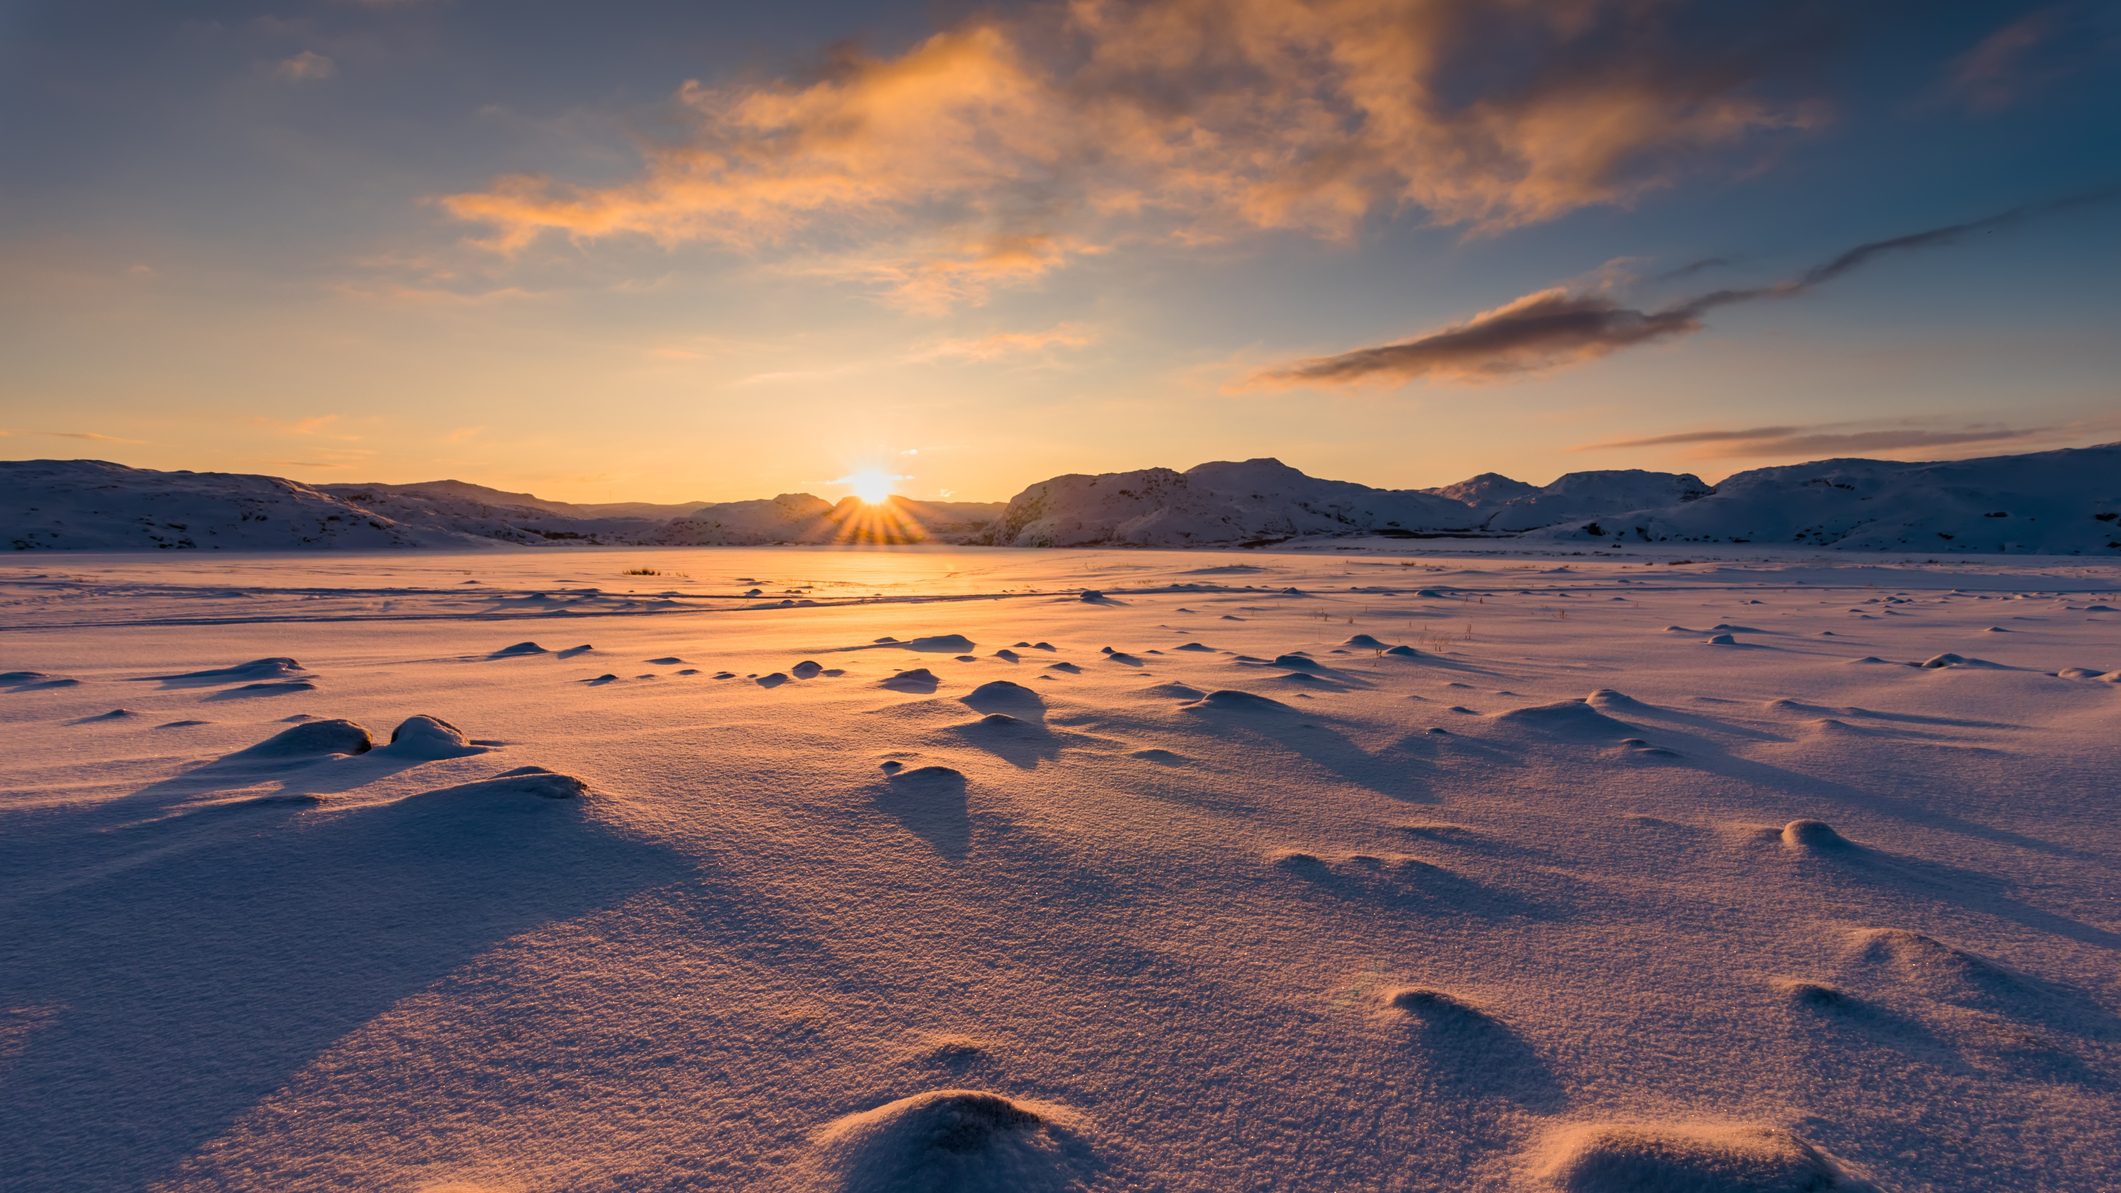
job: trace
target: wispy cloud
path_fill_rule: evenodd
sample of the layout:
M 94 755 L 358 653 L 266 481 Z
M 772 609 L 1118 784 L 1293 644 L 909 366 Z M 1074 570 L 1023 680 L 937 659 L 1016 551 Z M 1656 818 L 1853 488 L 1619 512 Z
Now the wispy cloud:
M 1627 308 L 1603 293 L 1576 294 L 1557 287 L 1527 295 L 1458 324 L 1406 341 L 1350 351 L 1262 371 L 1253 380 L 1267 384 L 1335 384 L 1382 379 L 1394 381 L 1421 379 L 1464 382 L 1487 380 L 1596 359 L 1626 347 L 1700 330 L 1700 314 L 1688 305 L 1648 312 Z
M 957 361 L 983 362 L 1028 355 L 1045 355 L 1056 349 L 1080 349 L 1094 343 L 1094 336 L 1083 326 L 1073 323 L 1064 323 L 1040 330 L 997 332 L 982 336 L 943 339 L 916 350 L 907 357 L 912 362 Z
M 1800 54 L 1742 22 L 1665 20 L 1626 0 L 1517 5 L 1466 0 L 1078 0 L 974 18 L 892 56 L 845 52 L 812 78 L 720 87 L 688 82 L 673 101 L 682 135 L 653 145 L 636 177 L 611 185 L 578 184 L 536 173 L 516 173 L 437 200 L 452 216 L 485 229 L 477 242 L 507 255 L 554 233 L 580 243 L 632 236 L 663 244 L 844 253 L 848 276 L 918 310 L 980 302 L 993 287 L 1030 283 L 1089 254 L 1140 239 L 1200 245 L 1268 229 L 1347 239 L 1373 214 L 1415 211 L 1436 222 L 1487 232 L 1550 219 L 1589 205 L 1625 204 L 1705 158 L 1768 131 L 1804 128 L 1820 119 L 1813 103 L 1768 97 L 1766 83 Z
M 147 440 L 137 439 L 89 431 L 36 430 L 24 430 L 11 433 L 22 435 L 72 439 L 91 442 L 136 445 L 145 444 Z
M 364 436 L 341 429 L 342 416 L 335 412 L 292 419 L 252 416 L 247 420 L 251 426 L 273 436 L 309 441 L 312 445 L 301 449 L 346 458 L 360 458 L 374 454 L 366 449 L 350 448 L 328 448 L 321 446 L 326 443 L 351 444 L 360 442 Z
M 274 75 L 283 80 L 296 83 L 319 81 L 330 78 L 336 73 L 336 63 L 332 58 L 314 51 L 305 50 L 279 61 L 274 68 Z
M 252 426 L 279 434 L 294 436 L 320 436 L 341 421 L 339 414 L 324 414 L 291 420 L 276 419 L 263 416 L 254 416 L 249 419 Z M 358 437 L 333 435 L 332 438 L 356 438 Z
M 1636 345 L 1693 334 L 1705 327 L 1705 316 L 1720 308 L 1765 299 L 1794 297 L 1838 279 L 1885 256 L 1952 244 L 1974 234 L 2000 230 L 2035 217 L 2114 199 L 2117 192 L 2105 191 L 2009 210 L 1994 215 L 1856 245 L 1790 279 L 1753 287 L 1715 290 L 1646 309 L 1631 307 L 1610 292 L 1610 282 L 1579 291 L 1560 286 L 1530 294 L 1451 326 L 1407 340 L 1272 367 L 1254 374 L 1251 385 L 1335 385 L 1362 382 L 1477 382 L 1584 363 Z
M 1672 447 L 1696 449 L 1692 454 L 1716 458 L 1818 457 L 1857 453 L 1886 453 L 1977 445 L 2005 445 L 2054 437 L 2061 429 L 2046 426 L 2018 427 L 1990 424 L 1943 428 L 1903 425 L 1881 426 L 1844 423 L 1840 424 L 1767 426 L 1736 429 L 1704 429 L 1590 443 L 1570 449 L 1577 452 Z

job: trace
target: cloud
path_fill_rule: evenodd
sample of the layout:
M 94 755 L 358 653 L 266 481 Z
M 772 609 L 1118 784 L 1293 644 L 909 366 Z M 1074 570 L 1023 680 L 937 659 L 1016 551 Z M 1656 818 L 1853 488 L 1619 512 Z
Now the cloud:
M 2103 18 L 2097 5 L 2066 0 L 2036 8 L 2012 18 L 1948 64 L 1937 97 L 1978 112 L 1996 112 L 2014 105 L 2046 86 L 2085 69 L 2111 69 L 2100 62 L 2120 47 L 2112 21 Z
M 993 287 L 1031 283 L 1089 254 L 1131 242 L 1218 243 L 1269 229 L 1347 240 L 1370 218 L 1405 213 L 1483 233 L 1551 219 L 1586 206 L 1627 204 L 1702 160 L 1771 131 L 1807 128 L 1821 119 L 1816 103 L 1771 95 L 1773 78 L 1803 51 L 1762 41 L 1759 24 L 1642 0 L 1501 4 L 1480 0 L 1073 0 L 972 19 L 891 56 L 844 51 L 815 76 L 726 87 L 687 82 L 672 101 L 681 134 L 652 144 L 635 177 L 602 186 L 519 172 L 435 201 L 451 216 L 484 229 L 475 242 L 502 254 L 519 254 L 551 234 L 583 244 L 624 237 L 755 253 L 796 248 L 845 258 L 843 277 L 881 288 L 898 304 L 929 311 L 981 301 Z
M 291 82 L 302 82 L 319 81 L 330 78 L 336 73 L 336 62 L 331 58 L 313 51 L 305 50 L 276 63 L 273 73 L 280 79 Z
M 19 433 L 28 435 L 71 439 L 103 443 L 139 445 L 149 441 L 96 432 L 41 430 L 28 430 Z
M 2000 230 L 2036 217 L 2112 200 L 2118 192 L 2106 190 L 2004 211 L 1990 216 L 1856 245 L 1788 280 L 1754 287 L 1715 290 L 1649 309 L 1628 307 L 1609 292 L 1611 278 L 1585 291 L 1560 286 L 1530 294 L 1453 326 L 1407 340 L 1273 367 L 1255 373 L 1247 384 L 1261 386 L 1413 381 L 1478 382 L 1587 362 L 1635 345 L 1684 336 L 1703 329 L 1705 314 L 1720 308 L 1765 299 L 1794 297 L 1836 280 L 1884 256 L 1952 244 L 1972 234 Z
M 918 363 L 946 360 L 985 362 L 1015 356 L 1046 353 L 1054 349 L 1072 349 L 1088 347 L 1095 338 L 1079 324 L 1063 323 L 1046 329 L 1027 331 L 999 332 L 977 337 L 939 340 L 911 354 L 907 359 Z
M 273 434 L 301 438 L 318 438 L 340 442 L 358 442 L 362 437 L 356 434 L 334 433 L 333 429 L 341 420 L 341 416 L 334 413 L 306 417 L 290 420 L 278 419 L 262 416 L 251 416 L 248 421 L 252 426 Z
M 2008 106 L 2016 97 L 2027 57 L 2051 34 L 2056 23 L 2056 11 L 2050 8 L 2037 11 L 2017 19 L 1990 34 L 1952 64 L 1950 78 L 1953 88 L 1977 109 L 1994 110 Z
M 1476 381 L 1553 368 L 1563 364 L 1593 359 L 1627 346 L 1699 331 L 1699 317 L 1684 307 L 1650 313 L 1626 308 L 1601 294 L 1573 294 L 1559 287 L 1524 296 L 1459 324 L 1407 341 L 1357 350 L 1266 371 L 1256 379 L 1278 384 L 1335 384 L 1379 378 L 1401 381 L 1423 378 L 1447 381 Z
M 1859 424 L 1828 424 L 1817 426 L 1776 426 L 1688 431 L 1581 445 L 1570 450 L 1582 452 L 1674 446 L 1701 448 L 1697 454 L 1719 458 L 1755 458 L 1800 455 L 1812 457 L 1868 452 L 1889 452 L 1971 445 L 1998 445 L 2054 436 L 2058 428 L 1979 425 L 1953 429 L 1895 426 L 1855 429 Z
M 1042 234 L 1012 234 L 979 239 L 945 248 L 923 247 L 875 256 L 854 255 L 795 268 L 799 274 L 867 284 L 881 290 L 892 304 L 915 313 L 938 315 L 962 305 L 982 305 L 995 287 L 1032 281 L 1078 257 L 1100 254 L 1105 248 L 1071 237 Z

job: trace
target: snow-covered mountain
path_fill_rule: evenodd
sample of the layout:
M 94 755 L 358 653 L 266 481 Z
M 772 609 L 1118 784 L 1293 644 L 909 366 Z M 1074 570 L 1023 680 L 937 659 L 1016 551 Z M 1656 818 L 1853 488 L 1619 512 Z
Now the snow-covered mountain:
M 1494 472 L 1486 472 L 1451 485 L 1427 489 L 1422 491 L 1468 505 L 1484 508 L 1497 508 L 1511 500 L 1537 492 L 1538 487 Z
M 1475 529 L 1479 521 L 1475 509 L 1465 503 L 1423 491 L 1375 489 L 1358 484 L 1316 479 L 1273 459 L 1206 463 L 1182 473 L 1163 468 L 1097 475 L 1069 474 L 1035 484 L 1013 499 L 985 540 L 1000 546 L 1152 546 L 1227 545 L 1304 536 Z
M 455 479 L 407 484 L 325 484 L 313 486 L 319 491 L 376 507 L 393 501 L 422 502 L 445 508 L 453 504 L 536 510 L 573 519 L 639 519 L 658 522 L 686 516 L 714 503 L 700 501 L 669 504 L 638 502 L 595 503 L 584 504 L 553 501 L 525 493 L 513 493 Z
M 0 542 L 12 548 L 111 551 L 168 548 L 243 550 L 360 549 L 494 545 L 756 545 L 787 543 L 962 541 L 984 530 L 1004 508 L 998 503 L 890 501 L 874 507 L 849 499 L 836 505 L 809 494 L 787 494 L 768 500 L 660 505 L 643 503 L 571 504 L 455 481 L 311 486 L 263 475 L 146 471 L 98 461 L 0 461 Z
M 0 542 L 17 549 L 362 549 L 488 545 L 726 545 L 953 542 L 1014 546 L 1234 546 L 1317 536 L 1533 538 L 1540 541 L 1753 543 L 1884 551 L 2121 554 L 2121 443 L 2097 447 L 1939 463 L 1833 460 L 1747 471 L 1711 487 L 1693 475 L 1626 470 L 1577 472 L 1537 487 L 1491 473 L 1436 489 L 1384 489 L 1311 477 L 1272 458 L 1055 478 L 1030 486 L 1008 503 L 824 500 L 808 493 L 723 503 L 573 505 L 451 480 L 410 485 L 309 485 L 267 476 L 141 470 L 97 461 L 0 461 Z
M 1733 475 L 1698 500 L 1658 504 L 1555 526 L 1541 534 L 1562 539 L 1780 544 L 1853 550 L 1948 552 L 2029 552 L 2063 554 L 2121 554 L 2121 443 L 2094 447 L 1943 462 L 1917 463 L 1840 459 L 1758 469 Z
M 1548 485 L 1502 501 L 1481 524 L 1488 530 L 1511 532 L 1533 530 L 1616 510 L 1676 506 L 1696 500 L 1712 492 L 1711 487 L 1694 475 L 1631 470 L 1586 471 L 1567 474 Z
M 1067 475 L 1034 485 L 1015 498 L 986 541 L 1021 546 L 1177 546 L 1265 542 L 1312 535 L 1378 534 L 1407 536 L 1522 532 L 1619 510 L 1685 502 L 1711 491 L 1694 475 L 1622 470 L 1571 473 L 1541 487 L 1489 472 L 1454 485 L 1422 490 L 1394 490 L 1313 478 L 1272 458 L 1204 464 L 1182 473 L 1163 468 L 1101 475 Z
M 150 471 L 98 461 L 0 461 L 0 542 L 14 549 L 126 550 L 179 549 L 273 550 L 307 548 L 367 549 L 462 545 L 476 540 L 437 526 L 413 526 L 306 485 L 275 477 L 241 474 Z

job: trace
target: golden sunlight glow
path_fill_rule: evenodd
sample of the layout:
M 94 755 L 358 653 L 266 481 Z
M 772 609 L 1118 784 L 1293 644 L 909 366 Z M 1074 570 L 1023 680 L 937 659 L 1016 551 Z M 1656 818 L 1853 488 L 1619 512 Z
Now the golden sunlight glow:
M 856 497 L 868 505 L 880 504 L 890 499 L 894 485 L 899 477 L 880 469 L 868 468 L 852 471 L 842 481 Z

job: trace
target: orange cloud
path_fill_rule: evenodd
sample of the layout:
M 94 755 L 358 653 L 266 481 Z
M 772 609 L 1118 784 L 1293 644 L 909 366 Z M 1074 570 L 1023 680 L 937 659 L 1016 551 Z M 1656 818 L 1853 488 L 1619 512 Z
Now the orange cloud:
M 1070 349 L 1088 347 L 1095 339 L 1077 324 L 1063 323 L 1050 328 L 1032 331 L 1000 332 L 978 337 L 944 339 L 913 354 L 909 359 L 918 362 L 953 360 L 983 362 L 1014 356 L 1043 353 L 1055 348 Z
M 749 252 L 787 245 L 849 262 L 840 275 L 882 287 L 894 302 L 920 311 L 980 302 L 994 287 L 1030 283 L 1086 254 L 1133 239 L 1209 244 L 1275 228 L 1345 240 L 1374 214 L 1414 210 L 1440 222 L 1487 232 L 1548 219 L 1590 204 L 1622 204 L 1668 181 L 1689 161 L 1766 129 L 1803 127 L 1817 118 L 1807 105 L 1771 102 L 1752 93 L 1768 55 L 1686 44 L 1661 23 L 1662 6 L 1631 0 L 1496 3 L 1471 0 L 1076 0 L 948 29 L 895 57 L 845 56 L 816 80 L 721 88 L 688 82 L 675 97 L 686 135 L 650 150 L 638 177 L 612 186 L 583 186 L 528 173 L 437 200 L 453 217 L 486 228 L 478 243 L 509 255 L 553 232 L 581 243 L 633 235 L 667 246 L 701 242 Z

